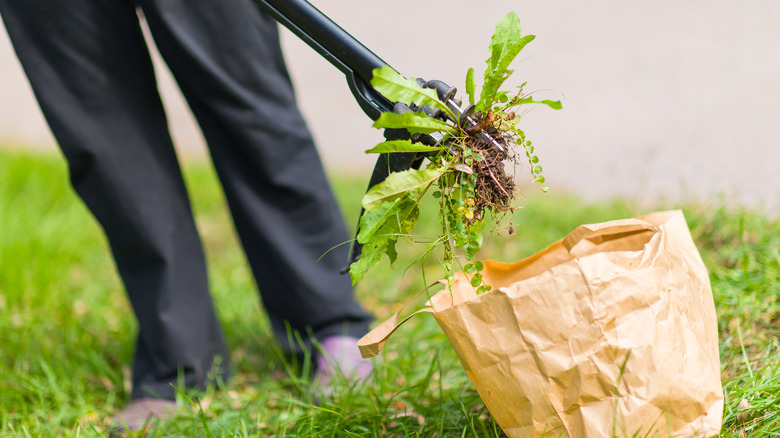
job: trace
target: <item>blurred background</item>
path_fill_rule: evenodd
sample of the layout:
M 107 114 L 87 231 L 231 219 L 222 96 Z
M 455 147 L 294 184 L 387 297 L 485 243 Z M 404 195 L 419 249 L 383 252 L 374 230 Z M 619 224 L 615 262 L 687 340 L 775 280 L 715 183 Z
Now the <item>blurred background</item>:
M 528 81 L 527 90 L 540 90 L 540 97 L 563 100 L 564 109 L 557 112 L 541 106 L 528 111 L 521 126 L 534 144 L 552 191 L 576 193 L 587 199 L 627 196 L 638 200 L 674 202 L 693 199 L 762 208 L 775 213 L 780 210 L 780 3 L 776 0 L 709 0 L 626 2 L 616 0 L 523 2 L 504 0 L 474 2 L 459 0 L 395 0 L 391 2 L 322 1 L 311 2 L 405 76 L 440 79 L 462 89 L 467 68 L 474 66 L 480 79 L 494 24 L 509 11 L 517 11 L 526 32 L 538 37 L 522 51 L 510 81 L 513 86 Z M 354 101 L 342 74 L 285 29 L 282 41 L 301 107 L 317 140 L 323 158 L 331 172 L 370 170 L 375 158 L 362 152 L 383 139 Z M 0 146 L 57 150 L 3 30 L 0 34 Z M 158 76 L 177 148 L 183 156 L 205 156 L 205 142 L 166 68 L 155 53 Z M 519 176 L 526 179 L 527 170 L 521 169 Z

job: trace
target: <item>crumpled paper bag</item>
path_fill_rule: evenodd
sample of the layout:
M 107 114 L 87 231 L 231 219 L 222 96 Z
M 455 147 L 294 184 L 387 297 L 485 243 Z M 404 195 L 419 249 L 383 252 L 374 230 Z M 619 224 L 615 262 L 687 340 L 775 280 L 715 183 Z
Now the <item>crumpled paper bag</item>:
M 483 279 L 493 290 L 477 296 L 465 273 L 456 275 L 451 292 L 446 288 L 431 298 L 425 307 L 398 323 L 400 312 L 380 325 L 358 342 L 364 357 L 376 355 L 399 325 L 420 312 L 432 313 L 457 353 L 460 361 L 492 416 L 509 437 L 622 437 L 626 436 L 707 437 L 717 434 L 721 427 L 723 404 L 715 309 L 708 275 L 681 211 L 668 211 L 631 219 L 581 226 L 566 237 L 529 258 L 514 263 L 484 262 Z

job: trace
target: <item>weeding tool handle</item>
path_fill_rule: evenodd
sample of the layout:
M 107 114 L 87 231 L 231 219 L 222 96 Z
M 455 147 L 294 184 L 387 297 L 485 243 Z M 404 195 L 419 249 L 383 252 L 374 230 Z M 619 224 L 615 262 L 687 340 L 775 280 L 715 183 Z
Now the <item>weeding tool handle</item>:
M 306 0 L 255 0 L 257 4 L 278 22 L 283 25 L 346 75 L 350 89 L 363 110 L 371 119 L 376 120 L 381 113 L 392 111 L 394 105 L 370 86 L 373 70 L 388 65 L 384 61 Z
M 376 120 L 384 112 L 401 112 L 410 110 L 396 105 L 373 88 L 370 84 L 375 69 L 389 65 L 306 0 L 254 0 L 257 4 L 273 18 L 288 29 L 346 75 L 347 81 L 351 91 L 361 108 L 371 119 Z M 423 159 L 421 155 L 414 153 L 396 153 L 392 154 L 380 154 L 369 184 L 369 189 L 385 179 L 389 173 L 419 167 Z M 435 89 L 442 101 L 451 102 L 457 90 L 440 81 L 425 81 L 418 78 L 418 83 L 423 87 Z M 360 258 L 361 245 L 355 241 L 350 252 L 349 265 Z M 386 138 L 411 138 L 407 131 L 386 130 Z M 422 108 L 431 117 L 437 117 L 432 108 Z M 348 272 L 349 266 L 342 272 Z

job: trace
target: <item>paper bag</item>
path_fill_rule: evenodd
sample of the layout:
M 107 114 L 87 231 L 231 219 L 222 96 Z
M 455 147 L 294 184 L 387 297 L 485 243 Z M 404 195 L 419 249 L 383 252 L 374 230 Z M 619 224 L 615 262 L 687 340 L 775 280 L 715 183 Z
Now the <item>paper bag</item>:
M 512 264 L 487 261 L 481 274 L 493 290 L 477 296 L 464 273 L 456 275 L 451 292 L 446 288 L 434 296 L 420 312 L 432 313 L 451 343 L 467 373 L 492 416 L 509 437 L 613 437 L 646 436 L 671 437 L 710 437 L 720 432 L 723 404 L 715 310 L 708 275 L 691 237 L 681 211 L 653 213 L 644 217 L 582 226 L 539 253 Z M 398 313 L 358 342 L 365 357 L 376 355 L 399 324 Z

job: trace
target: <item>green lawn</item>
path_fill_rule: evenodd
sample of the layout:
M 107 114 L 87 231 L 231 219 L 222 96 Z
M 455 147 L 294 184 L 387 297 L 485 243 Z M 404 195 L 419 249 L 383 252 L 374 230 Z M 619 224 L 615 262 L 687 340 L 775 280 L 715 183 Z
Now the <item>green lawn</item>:
M 126 402 L 133 344 L 136 326 L 100 229 L 68 185 L 65 162 L 58 155 L 0 151 L 0 436 L 107 436 L 105 418 Z M 207 253 L 212 290 L 231 350 L 235 376 L 223 388 L 212 388 L 194 398 L 193 407 L 153 429 L 145 436 L 501 436 L 501 432 L 486 411 L 443 334 L 431 317 L 422 315 L 397 332 L 379 359 L 376 377 L 367 387 L 341 388 L 334 399 L 314 406 L 306 393 L 306 382 L 287 371 L 295 365 L 284 362 L 274 343 L 252 279 L 236 240 L 220 191 L 211 168 L 202 162 L 188 162 L 185 171 Z M 780 436 L 780 222 L 756 211 L 730 210 L 714 205 L 682 205 L 697 243 L 710 272 L 719 319 L 723 383 L 726 399 L 722 437 Z M 627 201 L 586 203 L 574 197 L 557 194 L 539 195 L 529 188 L 524 209 L 516 213 L 513 236 L 493 234 L 482 256 L 507 261 L 527 257 L 581 224 L 639 215 L 650 210 Z M 368 274 L 357 290 L 360 300 L 382 320 L 424 284 L 418 268 L 404 270 L 414 253 L 403 250 L 394 270 L 384 264 Z M 340 175 L 333 182 L 351 228 L 354 224 L 366 177 Z M 435 213 L 422 212 L 423 230 L 437 220 Z M 744 398 L 750 407 L 738 413 L 738 406 Z M 428 279 L 436 279 L 436 266 L 427 271 Z

